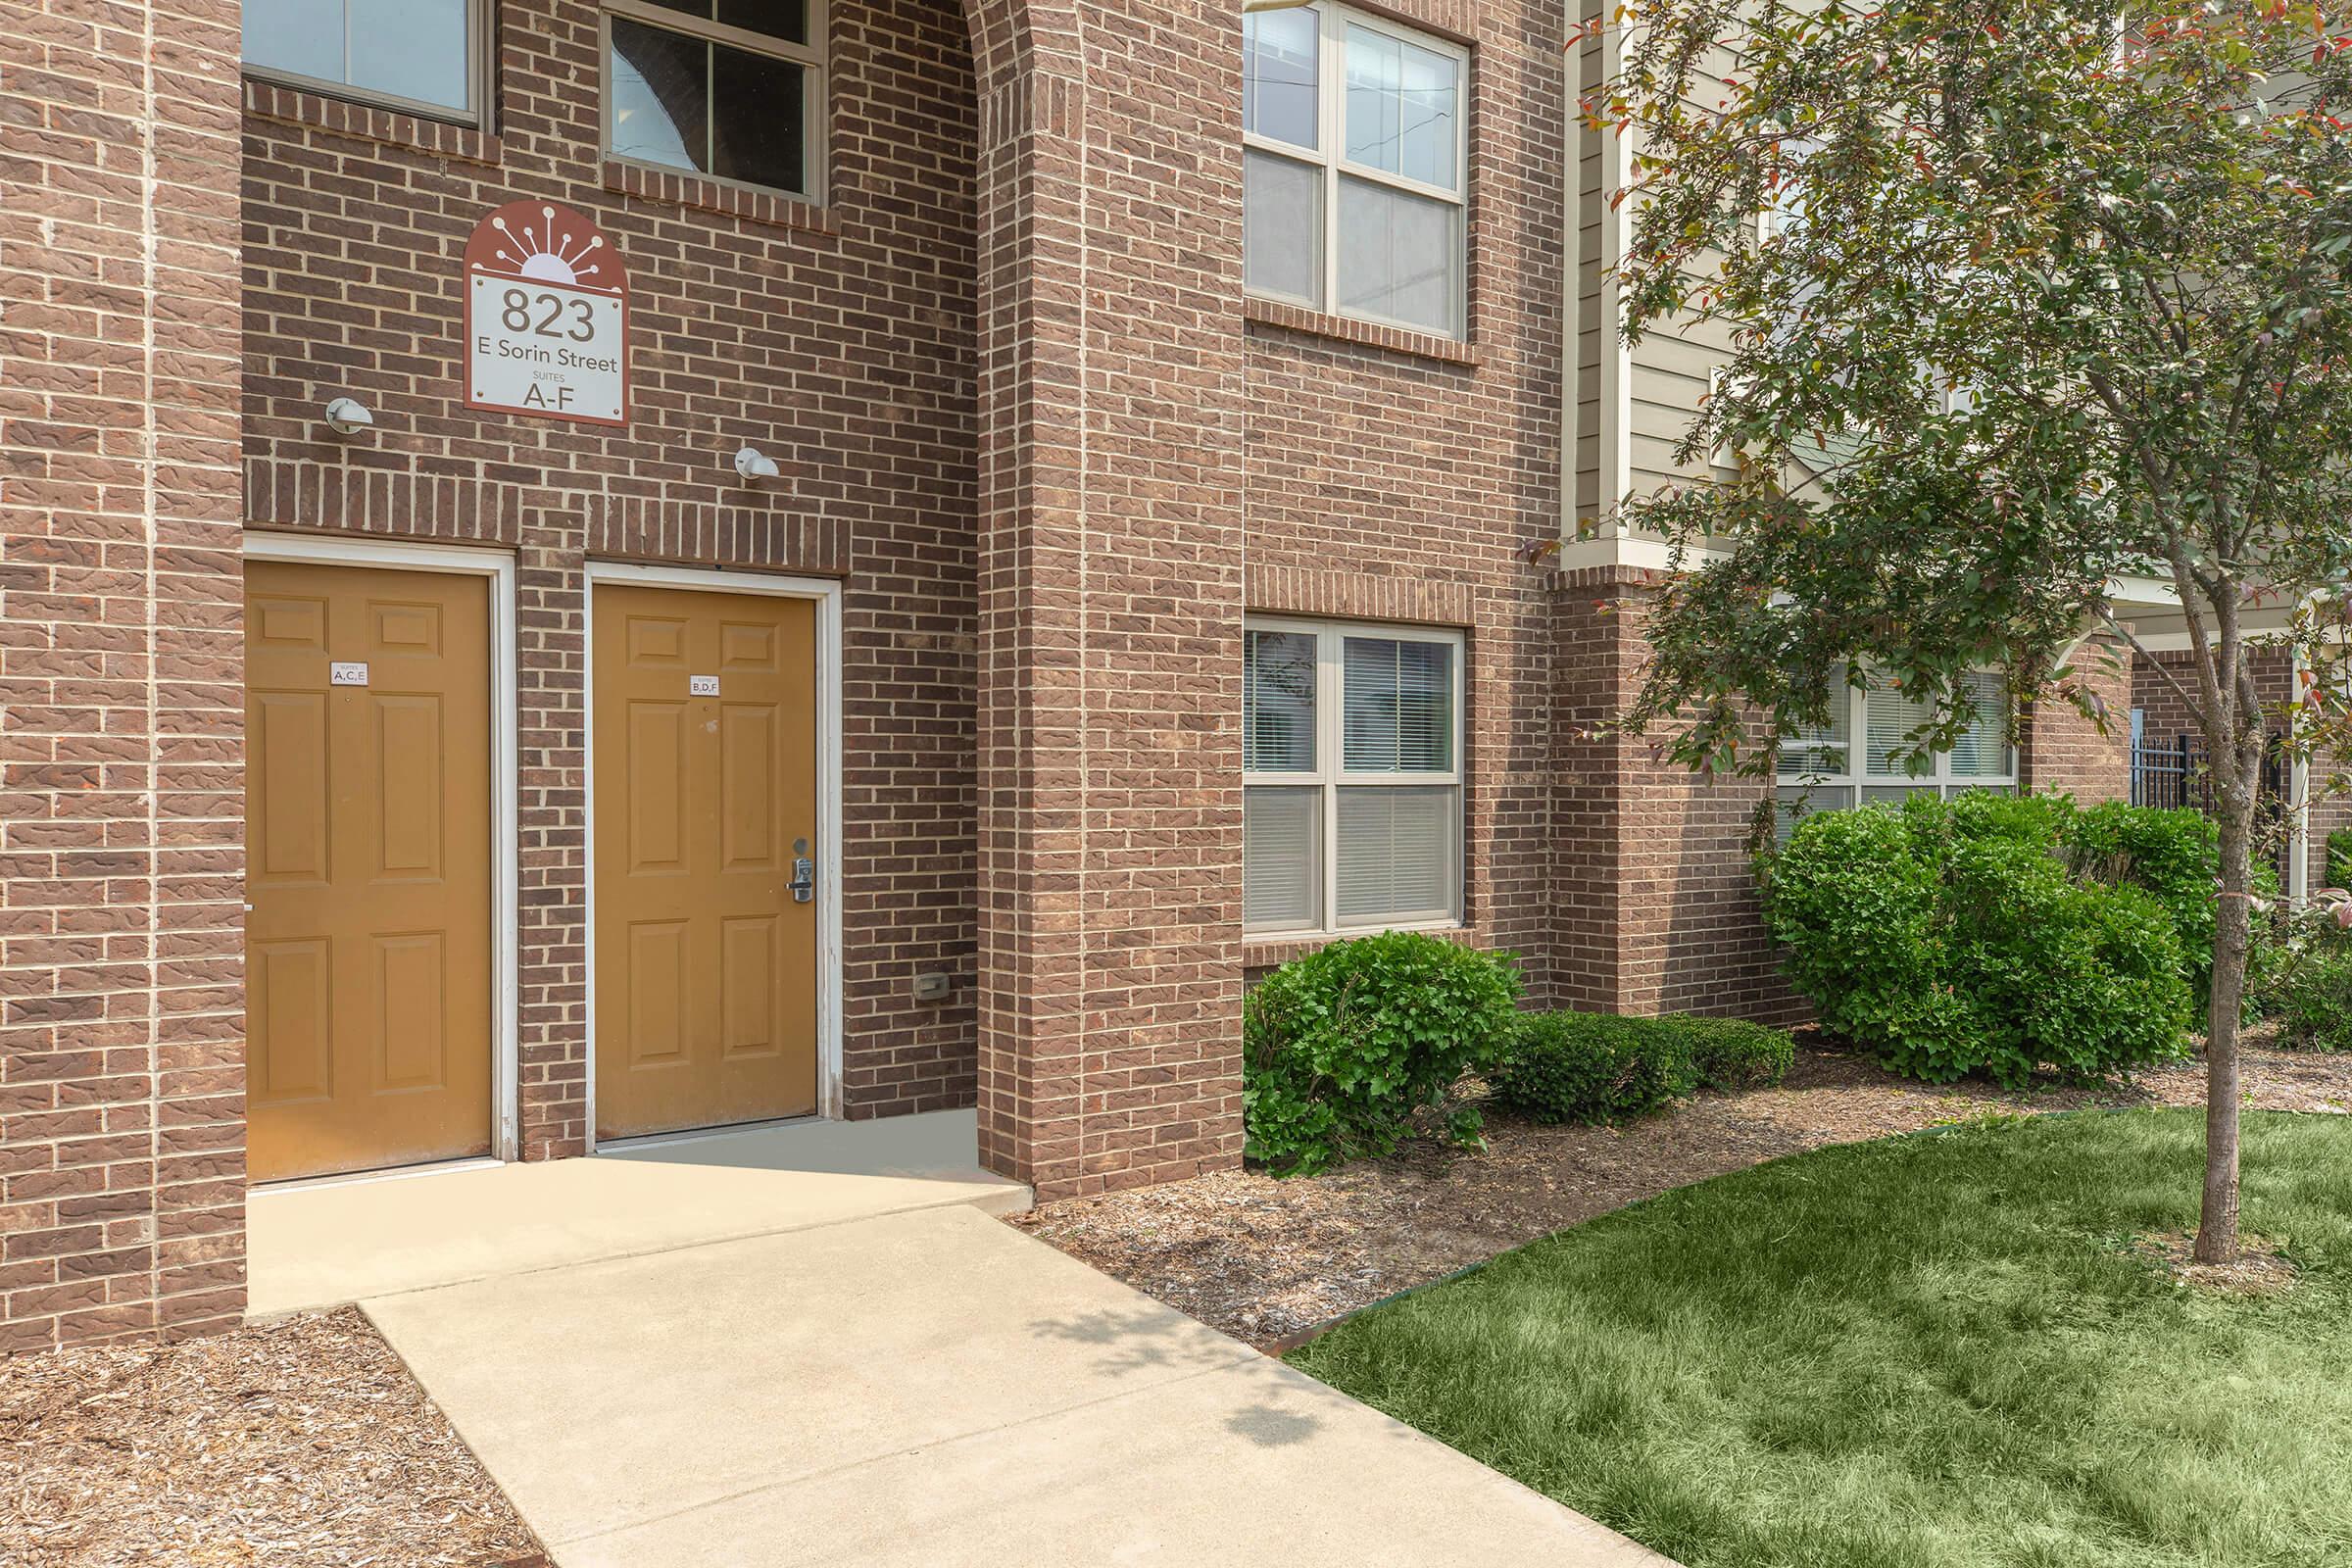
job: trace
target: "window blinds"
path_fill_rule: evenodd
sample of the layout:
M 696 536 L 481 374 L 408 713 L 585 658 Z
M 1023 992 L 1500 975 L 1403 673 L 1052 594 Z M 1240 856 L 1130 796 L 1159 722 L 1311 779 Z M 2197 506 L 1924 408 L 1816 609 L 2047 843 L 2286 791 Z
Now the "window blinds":
M 1992 671 L 1971 671 L 1962 677 L 1962 686 L 1970 698 L 1976 713 L 1950 753 L 1949 771 L 1956 777 L 2005 777 L 2011 771 L 2008 739 L 2008 695 L 2003 677 Z
M 1776 768 L 1783 777 L 1798 777 L 1815 774 L 1843 775 L 1848 767 L 1851 693 L 1842 683 L 1831 697 L 1828 722 L 1821 725 L 1801 727 L 1795 735 L 1781 743 Z
M 1255 786 L 1244 791 L 1244 916 L 1246 928 L 1289 930 L 1321 926 L 1321 786 L 1292 787 Z
M 1454 787 L 1376 786 L 1339 789 L 1336 845 L 1338 917 L 1341 924 L 1443 915 L 1453 907 L 1453 851 L 1457 834 L 1454 818 L 1458 792 Z
M 1348 772 L 1452 772 L 1453 693 L 1452 649 L 1446 644 L 1350 636 L 1344 640 L 1344 768 Z
M 1312 633 L 1250 630 L 1245 637 L 1244 698 L 1245 706 L 1244 766 L 1250 771 L 1311 771 L 1315 768 L 1314 702 L 1316 679 L 1316 639 Z
M 1882 675 L 1872 674 L 1865 701 L 1865 740 L 1866 773 L 1881 777 L 1906 777 L 1933 770 L 1932 762 L 1918 757 L 1897 762 L 1897 755 L 1918 745 L 1914 732 L 1931 718 L 1931 705 L 1914 699 Z

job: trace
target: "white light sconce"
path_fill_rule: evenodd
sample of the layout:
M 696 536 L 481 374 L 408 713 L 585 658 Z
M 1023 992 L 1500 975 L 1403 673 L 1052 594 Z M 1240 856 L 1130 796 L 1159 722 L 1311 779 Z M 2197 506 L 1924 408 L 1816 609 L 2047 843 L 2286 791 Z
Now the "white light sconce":
M 374 422 L 372 413 L 354 398 L 342 396 L 329 401 L 324 412 L 324 419 L 330 429 L 338 435 L 349 436 L 370 428 Z
M 745 445 L 734 456 L 734 466 L 739 475 L 747 481 L 776 477 L 779 471 L 776 463 L 753 446 Z

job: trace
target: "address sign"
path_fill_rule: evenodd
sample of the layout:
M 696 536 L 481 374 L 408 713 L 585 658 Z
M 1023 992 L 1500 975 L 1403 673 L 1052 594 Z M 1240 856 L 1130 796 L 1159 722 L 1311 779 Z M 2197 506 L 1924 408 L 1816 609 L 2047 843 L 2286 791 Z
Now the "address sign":
M 625 269 L 616 251 L 585 217 L 561 205 L 524 201 L 503 205 L 478 223 L 466 248 L 466 407 L 619 427 L 628 421 L 628 295 Z

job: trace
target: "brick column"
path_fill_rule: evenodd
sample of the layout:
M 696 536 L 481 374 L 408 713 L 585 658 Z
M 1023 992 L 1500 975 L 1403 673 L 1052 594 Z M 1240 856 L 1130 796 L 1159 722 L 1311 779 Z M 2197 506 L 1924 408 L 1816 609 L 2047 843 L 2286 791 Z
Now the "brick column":
M 239 439 L 238 8 L 234 0 L 101 6 L 47 0 L 14 9 L 0 52 L 0 776 L 5 776 L 0 889 L 0 1348 L 209 1329 L 235 1322 L 243 1309 L 241 621 Z
M 979 1108 L 982 1159 L 1052 1197 L 1190 1175 L 1239 1160 L 1241 456 L 1239 19 L 1228 5 L 1117 0 L 1102 10 L 1034 0 L 973 0 L 979 106 L 981 364 Z
M 1552 972 L 1556 1005 L 1640 1016 L 1685 1010 L 1786 1021 L 1802 1015 L 1802 1004 L 1788 991 L 1764 933 L 1754 887 L 1751 846 L 1755 815 L 1767 784 L 1754 778 L 1700 776 L 1663 757 L 1663 734 L 1638 738 L 1604 727 L 1630 706 L 1641 690 L 1650 653 L 1644 630 L 1653 577 L 1631 567 L 1598 567 L 1561 573 L 1554 583 L 1555 841 L 1550 871 L 1554 909 Z
M 2102 634 L 2085 639 L 2073 655 L 2071 684 L 2105 704 L 2105 730 L 2079 709 L 2066 693 L 2054 690 L 2023 706 L 2019 728 L 2019 778 L 2022 791 L 2067 791 L 2083 807 L 2130 797 L 2131 710 L 2134 703 L 2132 656 L 2121 640 Z

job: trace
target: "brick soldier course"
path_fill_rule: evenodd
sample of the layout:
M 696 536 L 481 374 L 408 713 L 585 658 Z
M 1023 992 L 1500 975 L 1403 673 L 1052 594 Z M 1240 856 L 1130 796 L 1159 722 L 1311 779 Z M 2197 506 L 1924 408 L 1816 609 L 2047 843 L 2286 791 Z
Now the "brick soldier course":
M 1756 924 L 1746 861 L 1755 787 L 1687 778 L 1636 742 L 1593 734 L 1639 682 L 1647 573 L 1624 564 L 1555 569 L 1536 547 L 1561 536 L 1567 132 L 1559 8 L 1527 0 L 1393 0 L 1378 11 L 1469 48 L 1468 321 L 1458 342 L 1244 296 L 1241 12 L 1225 0 L 882 0 L 830 6 L 823 205 L 613 161 L 602 153 L 600 9 L 586 0 L 497 0 L 487 118 L 465 127 L 241 75 L 235 3 L 42 1 L 0 43 L 0 378 L 6 896 L 0 930 L 0 1346 L 217 1329 L 242 1310 L 241 531 L 455 545 L 514 560 L 517 623 L 519 1157 L 564 1158 L 588 1147 L 585 580 L 591 560 L 786 572 L 843 585 L 842 1113 L 856 1118 L 976 1104 L 983 1160 L 1051 1198 L 1228 1168 L 1241 1158 L 1239 1031 L 1246 978 L 1313 945 L 1246 937 L 1241 907 L 1243 615 L 1252 612 L 1453 628 L 1465 634 L 1463 940 L 1519 953 L 1535 1001 L 1636 1012 L 1688 1007 L 1793 1017 Z M 465 410 L 458 255 L 485 212 L 527 197 L 587 214 L 626 258 L 633 294 L 632 416 L 618 430 Z M 2096 794 L 2114 757 L 2041 713 L 2029 726 L 2027 778 Z M 331 435 L 318 413 L 349 394 L 377 417 L 361 437 Z M 748 487 L 727 463 L 747 443 L 777 461 L 777 478 Z M 950 974 L 946 1000 L 916 1000 L 913 977 Z

